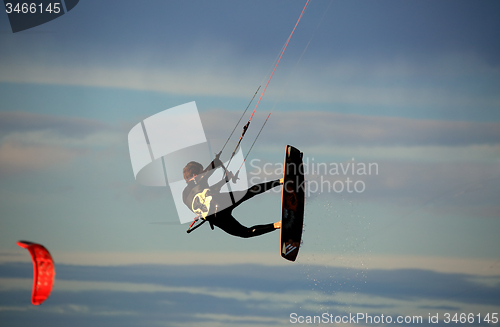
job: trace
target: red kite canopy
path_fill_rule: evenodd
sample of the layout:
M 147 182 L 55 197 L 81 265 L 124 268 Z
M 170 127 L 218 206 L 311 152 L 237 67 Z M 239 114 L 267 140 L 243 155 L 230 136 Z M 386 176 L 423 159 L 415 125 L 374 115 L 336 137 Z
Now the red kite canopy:
M 42 245 L 26 241 L 18 241 L 17 245 L 28 250 L 32 256 L 34 275 L 33 279 L 32 302 L 33 305 L 39 305 L 49 297 L 52 289 L 55 277 L 55 267 L 51 256 L 47 249 Z

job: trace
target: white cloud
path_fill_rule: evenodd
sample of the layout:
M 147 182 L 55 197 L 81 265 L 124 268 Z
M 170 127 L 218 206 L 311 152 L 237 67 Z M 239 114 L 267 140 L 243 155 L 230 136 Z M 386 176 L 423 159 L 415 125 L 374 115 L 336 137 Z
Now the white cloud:
M 11 63 L 7 65 L 0 65 L 3 74 L 0 74 L 0 82 L 19 83 L 28 83 L 83 86 L 117 88 L 163 92 L 182 95 L 203 95 L 236 97 L 240 96 L 247 97 L 249 88 L 252 89 L 256 86 L 242 80 L 243 72 L 228 74 L 220 73 L 231 69 L 227 67 L 223 69 L 219 67 L 198 67 L 181 69 L 176 67 L 170 66 L 160 68 L 156 67 L 152 68 L 116 67 L 98 64 L 91 67 L 48 65 L 41 65 L 21 63 Z M 261 80 L 258 78 L 252 78 L 248 76 L 252 71 L 248 71 L 245 80 Z
M 5 311 L 3 312 L 16 311 L 20 311 L 24 312 L 29 310 L 29 308 L 25 306 L 0 306 L 0 312 Z
M 52 255 L 58 264 L 93 266 L 115 266 L 147 264 L 183 266 L 198 265 L 217 266 L 245 264 L 255 264 L 276 267 L 285 267 L 292 264 L 282 259 L 277 253 L 259 253 L 247 252 L 243 253 L 223 252 L 171 252 L 167 253 L 141 252 L 74 252 L 52 251 Z M 500 276 L 500 266 L 495 259 L 481 258 L 430 256 L 406 255 L 341 255 L 312 253 L 304 249 L 299 256 L 295 264 L 303 266 L 340 267 L 346 268 L 380 270 L 407 269 L 421 269 L 444 273 L 458 273 L 482 276 Z M 3 250 L 0 254 L 0 263 L 17 262 L 30 262 L 30 258 L 24 252 Z M 25 288 L 32 285 L 20 279 L 17 284 L 8 284 L 18 288 L 23 282 Z
M 268 99 L 294 102 L 327 103 L 373 106 L 390 106 L 485 107 L 492 108 L 500 106 L 500 97 L 497 92 L 492 92 L 500 83 L 500 68 L 488 64 L 474 55 L 447 54 L 422 60 L 408 58 L 386 61 L 381 60 L 363 61 L 350 58 L 334 59 L 313 57 L 308 61 L 303 59 L 296 70 L 286 63 L 281 63 L 266 95 Z M 17 83 L 30 83 L 118 88 L 164 92 L 173 94 L 199 96 L 249 97 L 259 82 L 265 84 L 272 58 L 267 63 L 259 57 L 243 57 L 229 45 L 218 44 L 210 47 L 194 46 L 179 54 L 136 53 L 124 56 L 113 62 L 92 60 L 84 64 L 72 64 L 53 62 L 47 59 L 25 57 L 3 59 L 0 65 L 0 82 Z M 475 86 L 479 83 L 487 86 L 479 92 Z M 463 81 L 459 86 L 457 80 Z
M 21 112 L 14 113 L 10 112 L 0 112 L 2 130 L 0 136 L 0 174 L 15 173 L 41 170 L 56 166 L 69 164 L 77 157 L 88 153 L 93 150 L 112 147 L 122 143 L 124 138 L 121 133 L 99 122 L 78 118 L 68 118 L 57 116 L 44 115 Z
M 282 153 L 284 144 L 295 144 L 309 157 L 338 157 L 378 160 L 401 160 L 421 162 L 488 162 L 492 163 L 500 161 L 500 124 L 475 122 L 430 120 L 387 117 L 366 116 L 319 111 L 292 111 L 290 112 L 273 112 L 254 151 L 262 153 Z M 242 113 L 224 110 L 211 110 L 202 113 L 202 120 L 208 138 L 224 139 L 237 121 Z M 263 121 L 261 115 L 254 120 L 246 136 L 247 140 L 254 138 Z M 290 133 L 290 131 L 301 131 L 298 133 Z
M 77 157 L 77 156 L 82 154 L 82 150 L 71 149 L 67 149 L 59 147 L 35 145 L 25 145 L 14 142 L 7 141 L 0 144 L 0 174 L 6 174 L 37 170 L 42 170 L 54 166 L 67 164 Z
M 414 146 L 410 147 L 396 146 L 353 146 L 349 147 L 345 146 L 325 146 L 313 146 L 305 147 L 301 149 L 304 153 L 308 153 L 310 157 L 321 157 L 328 156 L 333 154 L 337 157 L 352 158 L 359 160 L 399 160 L 415 162 L 447 162 L 451 163 L 466 162 L 500 163 L 500 145 L 480 145 L 458 146 Z
M 124 137 L 121 133 L 115 131 L 109 130 L 90 132 L 88 134 L 76 137 L 61 134 L 51 130 L 34 130 L 36 131 L 14 132 L 9 134 L 0 139 L 5 143 L 44 147 L 55 147 L 78 148 L 83 149 L 93 147 L 102 148 L 116 145 L 123 141 Z

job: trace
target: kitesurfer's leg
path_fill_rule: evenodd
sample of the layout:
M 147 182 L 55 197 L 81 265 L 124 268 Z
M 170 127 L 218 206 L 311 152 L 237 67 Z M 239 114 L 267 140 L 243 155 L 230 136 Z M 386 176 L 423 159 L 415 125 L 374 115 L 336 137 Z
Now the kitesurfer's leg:
M 271 181 L 258 184 L 257 184 L 249 188 L 247 191 L 233 192 L 235 200 L 236 199 L 237 199 L 235 205 L 234 203 L 233 208 L 239 205 L 243 202 L 251 198 L 256 195 L 263 193 L 277 186 L 281 185 L 281 179 Z
M 252 226 L 253 227 L 246 227 L 242 225 L 231 215 L 217 215 L 217 217 L 211 220 L 213 224 L 223 230 L 227 233 L 231 235 L 244 238 L 248 238 L 257 236 L 274 231 L 280 227 L 276 227 L 273 223 L 269 224 Z
M 277 180 L 261 183 L 253 186 L 246 191 L 232 192 L 236 199 L 239 199 L 234 205 L 229 207 L 224 210 L 217 213 L 210 220 L 213 224 L 231 235 L 244 238 L 255 237 L 275 230 L 281 228 L 281 222 L 262 225 L 257 225 L 250 227 L 246 227 L 240 224 L 232 215 L 232 210 L 237 206 L 243 202 L 274 187 L 281 185 L 281 180 Z

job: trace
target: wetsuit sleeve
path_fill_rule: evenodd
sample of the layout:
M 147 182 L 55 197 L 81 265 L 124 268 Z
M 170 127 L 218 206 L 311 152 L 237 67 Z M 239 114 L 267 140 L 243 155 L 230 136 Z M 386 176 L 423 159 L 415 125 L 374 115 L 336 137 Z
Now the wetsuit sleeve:
M 222 166 L 223 165 L 221 161 L 217 158 L 216 158 L 207 166 L 203 172 L 208 172 L 210 170 L 215 170 L 217 168 Z

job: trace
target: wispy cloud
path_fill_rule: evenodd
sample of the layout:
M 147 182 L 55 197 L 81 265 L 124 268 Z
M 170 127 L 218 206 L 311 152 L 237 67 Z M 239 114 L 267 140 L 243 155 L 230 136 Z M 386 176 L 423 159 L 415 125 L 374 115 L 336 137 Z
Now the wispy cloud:
M 120 132 L 113 128 L 97 121 L 79 118 L 71 118 L 22 112 L 0 112 L 0 174 L 37 170 L 41 170 L 54 166 L 67 164 L 77 157 L 83 155 L 96 148 L 104 148 L 118 144 L 122 137 Z
M 90 319 L 98 327 L 104 323 L 121 323 L 125 316 L 130 326 L 146 326 L 164 323 L 169 326 L 176 326 L 185 324 L 209 326 L 213 324 L 223 326 L 236 323 L 261 326 L 289 324 L 289 315 L 294 312 L 300 315 L 316 315 L 325 312 L 338 315 L 360 312 L 376 315 L 427 315 L 430 310 L 441 313 L 447 310 L 473 310 L 484 313 L 498 308 L 498 284 L 479 282 L 492 278 L 470 275 L 432 272 L 423 270 L 361 270 L 352 268 L 327 267 L 320 265 L 273 267 L 256 265 L 192 266 L 140 266 L 103 267 L 58 265 L 58 277 L 53 293 L 43 306 L 36 311 L 21 309 L 28 308 L 29 288 L 15 284 L 23 280 L 10 277 L 31 270 L 28 264 L 14 266 L 3 264 L 1 269 L 0 290 L 2 296 L 0 302 L 0 313 L 6 321 L 29 322 L 42 312 L 48 317 L 52 326 L 63 324 L 66 319 L 73 319 L 76 325 Z
M 388 117 L 369 116 L 322 111 L 305 110 L 301 111 L 277 111 L 272 113 L 271 118 L 266 125 L 265 136 L 267 142 L 282 144 L 294 136 L 289 131 L 299 131 L 297 139 L 303 146 L 320 146 L 381 147 L 385 146 L 390 147 L 451 147 L 485 145 L 497 147 L 500 142 L 500 123 L 430 120 Z M 201 113 L 206 132 L 222 139 L 228 132 L 221 129 L 221 117 L 224 117 L 224 122 L 237 122 L 241 113 L 219 110 Z
M 83 118 L 75 117 L 72 118 L 60 116 L 40 114 L 24 112 L 0 112 L 0 132 L 4 135 L 10 133 L 17 132 L 52 131 L 61 135 L 74 138 L 79 137 L 83 137 L 89 134 L 99 132 L 110 127 L 100 122 Z
M 461 122 L 411 119 L 391 117 L 383 117 L 352 115 L 328 112 L 295 112 L 279 113 L 277 118 L 270 122 L 268 133 L 272 139 L 282 140 L 285 130 L 296 130 L 307 131 L 307 133 L 301 133 L 307 143 L 312 145 L 323 144 L 327 145 L 376 146 L 459 146 L 485 144 L 491 145 L 500 143 L 500 124 L 494 123 Z
M 41 170 L 54 166 L 60 165 L 64 165 L 70 162 L 78 156 L 83 154 L 85 151 L 74 149 L 68 149 L 51 146 L 29 145 L 25 145 L 18 142 L 11 142 L 7 141 L 0 144 L 0 175 L 24 172 L 26 171 Z
M 289 63 L 282 63 L 273 79 L 265 99 L 273 102 L 280 100 L 285 108 L 288 104 L 314 106 L 329 104 L 341 108 L 346 105 L 367 107 L 382 112 L 389 108 L 430 108 L 447 111 L 447 116 L 452 117 L 454 112 L 463 108 L 480 112 L 492 111 L 500 105 L 500 98 L 496 91 L 500 83 L 500 68 L 476 56 L 460 53 L 430 56 L 425 60 L 410 57 L 379 59 L 313 57 L 311 61 L 304 60 L 298 68 Z M 37 58 L 7 58 L 0 63 L 0 82 L 11 83 L 28 83 L 129 89 L 161 92 L 178 95 L 248 98 L 259 83 L 265 82 L 273 56 L 266 61 L 260 57 L 242 57 L 231 45 L 215 42 L 217 46 L 184 49 L 182 54 L 121 54 L 120 58 L 112 61 L 93 59 L 84 63 L 69 63 Z
M 221 267 L 229 265 L 258 265 L 264 267 L 291 267 L 290 263 L 278 257 L 275 253 L 259 252 L 167 252 L 133 252 L 77 252 L 51 251 L 58 264 L 87 267 L 113 267 L 119 270 L 125 266 L 138 266 L 142 265 L 153 266 L 189 267 L 202 266 Z M 480 276 L 500 276 L 500 265 L 495 259 L 482 259 L 478 258 L 410 255 L 376 255 L 364 256 L 344 254 L 339 255 L 309 252 L 306 248 L 298 258 L 296 264 L 303 267 L 316 266 L 363 270 L 392 270 L 419 269 L 447 274 L 462 274 Z M 25 264 L 31 260 L 27 254 L 19 250 L 5 250 L 0 252 L 0 264 Z

